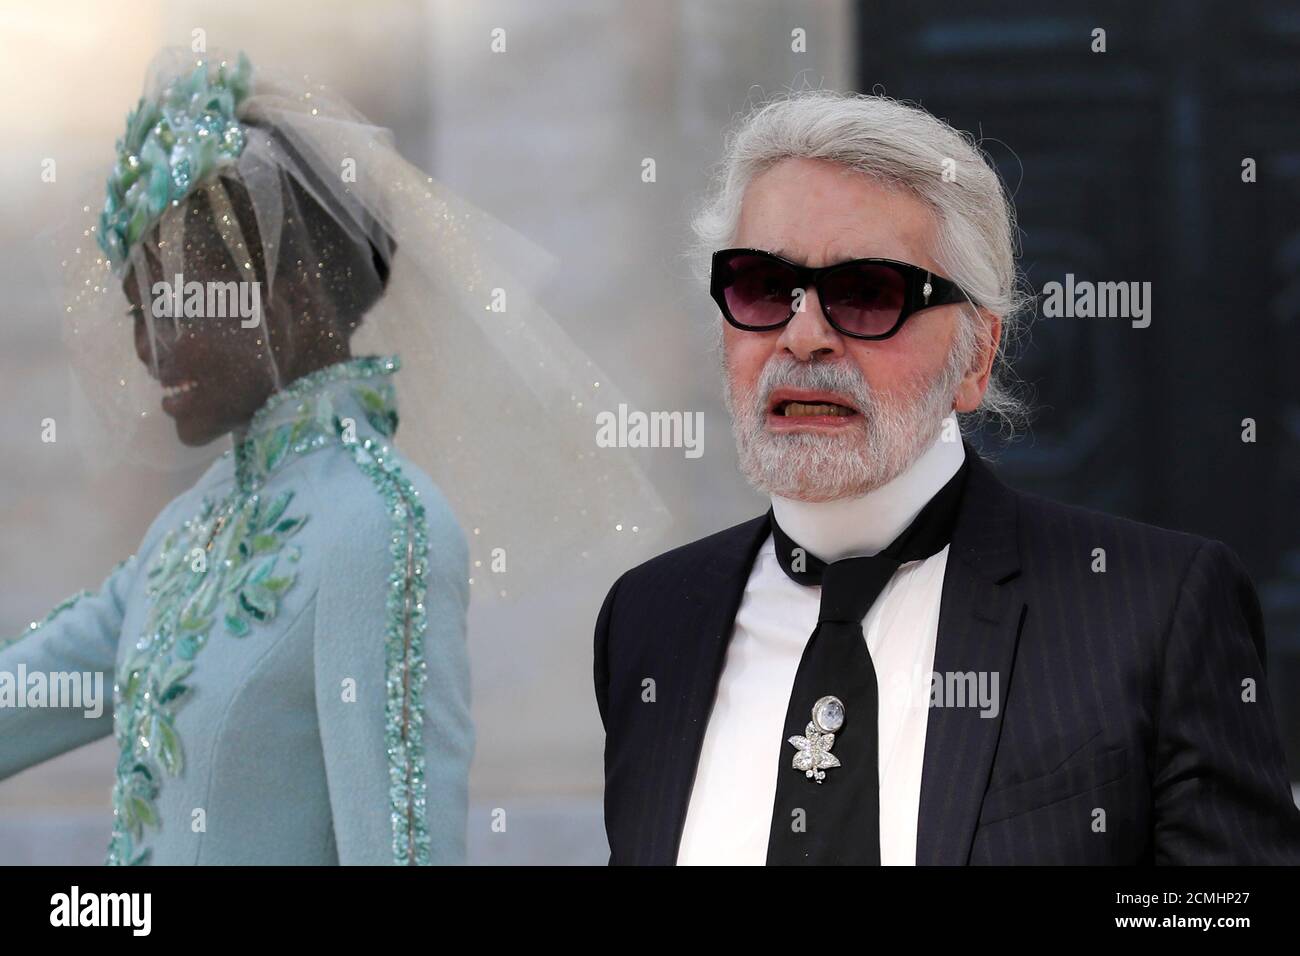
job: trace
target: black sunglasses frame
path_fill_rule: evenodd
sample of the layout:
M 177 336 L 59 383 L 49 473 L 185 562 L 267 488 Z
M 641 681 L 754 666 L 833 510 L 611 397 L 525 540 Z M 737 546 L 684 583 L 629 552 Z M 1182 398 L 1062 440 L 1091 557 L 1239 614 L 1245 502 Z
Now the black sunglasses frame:
M 729 248 L 713 252 L 710 277 L 710 293 L 728 323 L 741 330 L 759 332 L 777 331 L 787 326 L 797 312 L 793 307 L 785 320 L 772 325 L 752 326 L 738 321 L 727 304 L 725 292 L 730 280 L 728 260 L 739 255 L 755 256 L 772 260 L 792 270 L 798 283 L 796 288 L 817 290 L 823 317 L 840 334 L 851 338 L 876 341 L 890 338 L 897 333 L 907 319 L 916 313 L 939 306 L 964 302 L 977 304 L 952 280 L 912 264 L 884 258 L 867 258 L 850 260 L 818 268 L 805 266 L 768 251 L 750 248 Z M 826 305 L 819 283 L 823 276 L 864 264 L 869 264 L 887 267 L 901 276 L 904 290 L 904 301 L 894 325 L 884 333 L 869 335 L 848 331 L 840 326 Z

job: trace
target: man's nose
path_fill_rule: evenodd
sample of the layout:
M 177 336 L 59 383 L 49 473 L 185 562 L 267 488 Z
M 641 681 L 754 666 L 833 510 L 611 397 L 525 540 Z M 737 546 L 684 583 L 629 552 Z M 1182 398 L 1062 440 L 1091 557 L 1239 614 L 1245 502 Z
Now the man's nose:
M 808 289 L 803 298 L 803 309 L 795 311 L 793 319 L 783 328 L 777 346 L 788 351 L 799 361 L 809 361 L 813 358 L 835 358 L 844 355 L 844 338 L 826 321 L 815 289 Z

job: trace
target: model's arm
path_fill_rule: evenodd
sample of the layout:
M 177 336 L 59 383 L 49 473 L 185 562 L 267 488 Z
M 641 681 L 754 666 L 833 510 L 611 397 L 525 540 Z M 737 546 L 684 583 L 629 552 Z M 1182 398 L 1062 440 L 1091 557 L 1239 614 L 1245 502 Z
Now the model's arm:
M 1158 733 L 1154 779 L 1155 861 L 1167 864 L 1300 864 L 1300 814 L 1294 805 L 1265 678 L 1263 619 L 1255 591 L 1237 556 L 1220 542 L 1208 541 L 1195 554 L 1180 590 L 1166 646 L 1156 724 Z
M 133 557 L 116 567 L 97 592 L 84 592 L 61 603 L 42 620 L 15 638 L 0 642 L 0 780 L 112 732 L 112 701 L 116 654 L 127 595 L 136 573 L 137 562 Z
M 390 511 L 346 530 L 323 572 L 316 602 L 315 643 L 316 699 L 340 864 L 464 863 L 467 809 L 467 779 L 474 746 L 469 709 L 469 673 L 465 633 L 468 596 L 468 557 L 463 535 L 440 496 L 424 494 L 428 555 L 413 547 L 409 566 L 404 539 L 395 544 Z M 423 590 L 407 571 L 422 568 Z

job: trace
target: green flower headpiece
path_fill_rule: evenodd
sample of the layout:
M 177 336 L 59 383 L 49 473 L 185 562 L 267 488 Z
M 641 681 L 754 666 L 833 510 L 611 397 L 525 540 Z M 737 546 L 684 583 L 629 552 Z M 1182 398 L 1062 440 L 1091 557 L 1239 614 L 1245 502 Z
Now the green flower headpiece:
M 250 90 L 251 64 L 242 52 L 232 72 L 223 61 L 211 78 L 207 62 L 201 60 L 189 76 L 175 80 L 162 91 L 155 101 L 141 98 L 136 109 L 128 115 L 126 135 L 116 143 L 117 159 L 107 183 L 107 198 L 100 218 L 97 239 L 115 272 L 120 274 L 133 246 L 162 215 L 169 203 L 177 206 L 210 172 L 235 161 L 244 149 L 247 136 L 234 114 Z

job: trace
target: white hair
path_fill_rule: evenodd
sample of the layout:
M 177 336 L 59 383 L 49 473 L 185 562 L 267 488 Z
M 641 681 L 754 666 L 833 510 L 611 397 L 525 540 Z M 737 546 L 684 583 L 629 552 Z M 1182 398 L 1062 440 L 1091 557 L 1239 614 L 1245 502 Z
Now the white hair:
M 906 191 L 926 204 L 937 216 L 937 244 L 933 254 L 941 270 L 983 307 L 1002 318 L 1002 335 L 987 389 L 973 419 L 997 421 L 1009 437 L 1028 419 L 1028 408 L 1009 366 L 1008 351 L 1024 329 L 1022 317 L 1034 299 L 1021 285 L 1015 266 L 1014 213 L 999 175 L 974 140 L 925 111 L 883 96 L 819 91 L 796 92 L 763 104 L 745 115 L 728 136 L 713 188 L 691 225 L 698 241 L 693 256 L 698 273 L 707 273 L 710 252 L 733 243 L 745 190 L 754 176 L 785 158 L 824 159 L 861 172 L 889 187 Z M 970 306 L 964 310 L 965 328 L 956 348 L 987 332 L 985 324 Z

